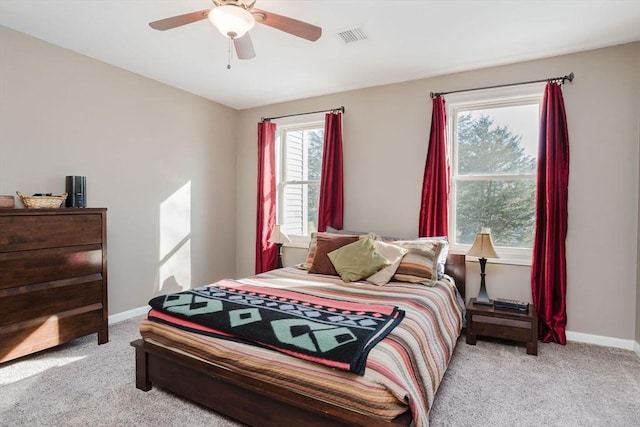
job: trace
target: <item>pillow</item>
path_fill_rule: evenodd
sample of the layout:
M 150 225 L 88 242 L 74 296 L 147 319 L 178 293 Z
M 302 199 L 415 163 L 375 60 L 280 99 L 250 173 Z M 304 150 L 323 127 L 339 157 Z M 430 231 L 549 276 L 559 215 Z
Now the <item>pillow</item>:
M 327 255 L 337 272 L 344 282 L 353 282 L 370 276 L 374 273 L 390 264 L 388 260 L 376 250 L 374 240 L 370 237 L 366 237 L 328 253 Z
M 437 263 L 437 267 L 438 279 L 440 279 L 444 276 L 445 272 L 445 266 L 447 259 L 449 250 L 449 246 L 448 239 L 445 235 L 441 237 L 422 237 L 418 240 L 423 240 L 436 241 L 441 243 L 441 248 L 440 253 L 438 257 Z
M 395 241 L 424 240 L 435 241 L 442 243 L 442 248 L 439 257 L 438 256 L 437 269 L 438 279 L 440 279 L 444 276 L 445 272 L 445 266 L 448 255 L 449 249 L 448 236 L 422 237 L 415 239 L 394 238 L 392 237 L 383 236 L 382 239 L 383 241 L 391 243 Z
M 402 259 L 392 279 L 392 280 L 397 281 L 415 283 L 421 283 L 432 287 L 438 279 L 438 262 L 443 245 L 442 241 L 422 239 L 417 240 L 397 241 L 392 243 L 408 250 Z
M 310 236 L 310 240 L 306 258 L 304 263 L 299 268 L 309 270 L 313 262 L 315 255 L 317 244 L 317 232 L 312 232 Z
M 317 233 L 316 238 L 316 246 L 312 263 L 309 269 L 309 273 L 332 275 L 338 276 L 338 274 L 327 255 L 328 253 L 341 247 L 360 240 L 358 236 L 342 235 L 335 235 L 323 233 Z
M 310 236 L 310 241 L 305 262 L 299 266 L 300 269 L 309 270 L 314 261 L 317 245 L 317 236 L 322 235 L 337 236 L 335 235 L 343 236 L 347 235 L 347 236 L 363 238 L 367 236 L 367 233 L 353 232 L 349 234 L 345 233 L 340 230 L 337 232 L 312 232 Z M 335 230 L 330 227 L 328 227 L 328 230 Z M 376 236 L 371 233 L 368 234 L 371 236 Z
M 400 264 L 404 255 L 408 252 L 408 249 L 391 244 L 376 240 L 374 243 L 376 250 L 391 263 L 366 279 L 369 282 L 381 286 L 389 282 Z

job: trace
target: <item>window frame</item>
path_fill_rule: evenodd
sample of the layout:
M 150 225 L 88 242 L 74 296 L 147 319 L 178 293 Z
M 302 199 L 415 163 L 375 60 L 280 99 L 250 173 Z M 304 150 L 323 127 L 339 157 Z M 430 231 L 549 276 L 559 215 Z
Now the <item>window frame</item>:
M 320 185 L 320 180 L 303 180 L 285 181 L 284 172 L 285 174 L 286 154 L 284 135 L 287 133 L 285 132 L 325 128 L 324 115 L 317 113 L 304 116 L 303 118 L 297 116 L 284 118 L 275 120 L 276 126 L 276 213 L 276 223 L 280 224 L 280 220 L 284 215 L 284 189 L 285 185 L 298 184 L 307 184 L 311 183 Z M 308 230 L 308 235 L 288 235 L 292 242 L 284 245 L 286 246 L 307 248 L 311 239 L 310 235 L 311 231 Z
M 514 179 L 537 180 L 537 171 L 532 174 L 505 174 L 465 176 L 465 178 L 459 179 L 457 173 L 457 113 L 463 111 L 469 111 L 490 108 L 524 105 L 537 103 L 541 112 L 544 89 L 544 82 L 530 85 L 490 89 L 446 95 L 447 113 L 447 131 L 449 156 L 451 165 L 451 175 L 449 201 L 449 225 L 450 247 L 452 251 L 465 253 L 470 250 L 472 244 L 464 244 L 453 241 L 456 235 L 456 183 L 460 181 L 481 180 L 489 179 L 510 180 Z M 496 246 L 496 251 L 501 258 L 492 259 L 492 263 L 532 266 L 532 248 L 521 248 Z M 473 260 L 477 258 L 469 257 Z

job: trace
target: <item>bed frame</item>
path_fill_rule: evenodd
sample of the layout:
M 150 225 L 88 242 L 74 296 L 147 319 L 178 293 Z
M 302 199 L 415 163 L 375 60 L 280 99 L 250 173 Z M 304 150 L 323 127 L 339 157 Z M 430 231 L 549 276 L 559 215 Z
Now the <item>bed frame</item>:
M 347 426 L 384 427 L 409 426 L 413 418 L 408 410 L 390 422 L 296 393 L 285 387 L 272 384 L 217 366 L 205 361 L 138 339 L 131 343 L 136 352 L 136 388 L 148 392 L 153 385 L 177 394 L 215 411 L 252 426 L 269 427 L 277 427 L 292 423 L 294 419 L 296 424 L 310 427 Z M 454 278 L 461 294 L 464 298 L 466 269 L 465 262 L 465 255 L 450 254 L 447 260 L 446 272 Z

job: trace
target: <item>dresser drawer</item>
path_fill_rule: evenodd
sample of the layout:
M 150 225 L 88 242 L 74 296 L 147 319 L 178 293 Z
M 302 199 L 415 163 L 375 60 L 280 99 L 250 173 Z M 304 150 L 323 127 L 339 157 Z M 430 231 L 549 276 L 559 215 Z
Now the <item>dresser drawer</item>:
M 54 316 L 45 316 L 0 327 L 0 363 L 66 342 L 75 338 L 93 333 L 98 331 L 99 343 L 107 343 L 108 333 L 106 321 L 103 315 L 104 308 L 98 304 L 82 307 L 67 311 L 58 313 Z M 102 333 L 104 337 L 103 341 L 99 341 Z
M 80 307 L 85 307 L 95 305 L 102 306 L 103 294 L 103 282 L 101 274 L 94 274 L 84 277 L 57 282 L 53 284 L 47 283 L 0 290 L 0 327 L 42 317 L 54 317 L 59 313 L 71 310 Z
M 0 252 L 18 251 L 99 243 L 102 241 L 102 214 L 83 214 L 35 215 L 0 216 Z
M 83 246 L 74 246 L 62 248 L 44 249 L 25 252 L 25 251 L 0 253 L 0 290 L 9 288 L 13 288 L 36 283 L 50 282 L 77 277 L 85 276 L 95 273 L 101 273 L 103 269 L 103 253 L 101 244 Z

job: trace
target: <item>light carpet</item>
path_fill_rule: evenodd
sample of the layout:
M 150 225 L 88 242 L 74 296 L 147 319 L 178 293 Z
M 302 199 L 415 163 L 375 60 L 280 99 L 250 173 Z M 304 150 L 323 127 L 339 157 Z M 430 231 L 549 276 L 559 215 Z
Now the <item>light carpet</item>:
M 468 346 L 461 337 L 436 397 L 430 416 L 430 426 L 640 426 L 640 359 L 632 351 L 575 343 L 564 346 L 539 343 L 539 356 L 528 356 L 522 346 L 479 339 L 477 346 Z M 56 348 L 0 365 L 0 426 L 189 426 L 236 427 L 240 424 L 173 395 L 155 388 L 145 393 L 135 388 L 134 350 L 128 343 L 138 337 L 138 318 L 111 325 L 109 343 L 98 346 L 95 335 L 78 339 Z M 282 426 L 296 426 L 294 419 Z

